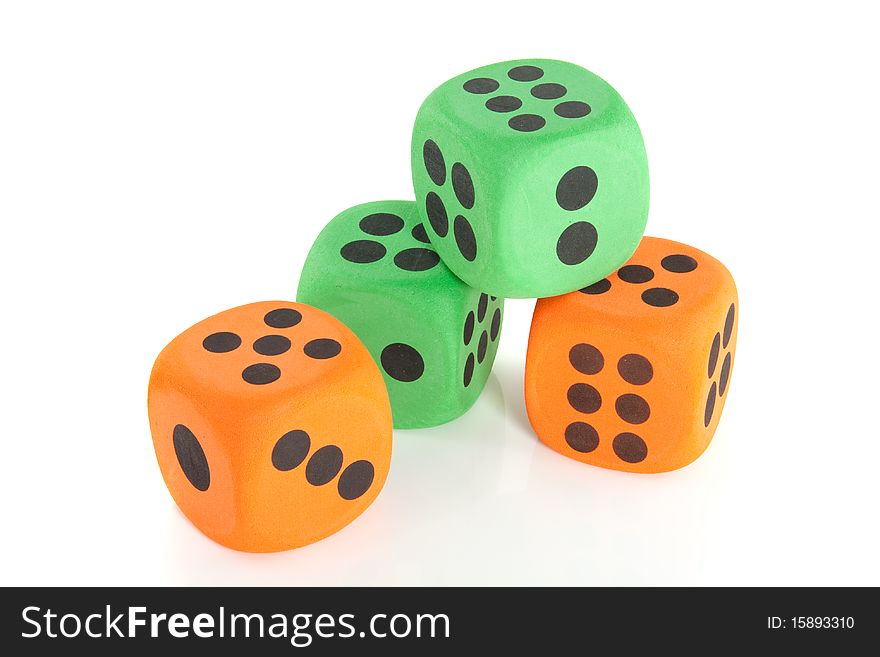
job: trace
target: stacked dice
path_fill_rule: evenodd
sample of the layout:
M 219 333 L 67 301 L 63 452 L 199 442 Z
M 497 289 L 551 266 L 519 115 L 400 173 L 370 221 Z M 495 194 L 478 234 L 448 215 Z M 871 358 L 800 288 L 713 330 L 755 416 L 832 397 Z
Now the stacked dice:
M 738 304 L 733 278 L 720 262 L 691 246 L 644 236 L 649 196 L 647 159 L 639 127 L 620 95 L 602 79 L 573 64 L 550 60 L 521 60 L 488 65 L 453 78 L 433 91 L 420 108 L 414 126 L 411 156 L 415 201 L 372 201 L 341 212 L 322 230 L 303 265 L 296 302 L 268 302 L 231 310 L 199 323 L 174 340 L 158 358 L 150 383 L 150 415 L 156 453 L 168 487 L 188 518 L 215 540 L 238 550 L 273 551 L 310 543 L 350 523 L 379 493 L 390 463 L 391 429 L 430 428 L 460 416 L 475 403 L 490 373 L 500 338 L 505 298 L 537 298 L 526 357 L 525 400 L 530 421 L 541 442 L 566 456 L 600 467 L 643 473 L 673 470 L 696 460 L 711 440 L 728 391 L 737 334 Z

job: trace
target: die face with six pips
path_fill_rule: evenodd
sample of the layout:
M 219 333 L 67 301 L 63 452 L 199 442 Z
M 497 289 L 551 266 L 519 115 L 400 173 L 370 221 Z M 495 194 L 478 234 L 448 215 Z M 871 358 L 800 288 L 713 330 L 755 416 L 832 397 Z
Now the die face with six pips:
M 490 65 L 465 73 L 441 85 L 424 102 L 415 121 L 411 155 L 415 194 L 427 233 L 444 262 L 458 277 L 474 287 L 502 297 L 544 297 L 562 294 L 595 282 L 624 263 L 636 247 L 646 224 L 648 204 L 648 176 L 646 156 L 638 125 L 620 95 L 602 79 L 571 63 L 549 60 L 521 60 Z
M 300 301 L 323 309 L 350 327 L 372 353 L 386 381 L 393 410 L 395 428 L 434 427 L 462 415 L 474 403 L 489 376 L 499 341 L 504 300 L 475 290 L 453 275 L 440 259 L 430 242 L 413 201 L 378 201 L 350 208 L 333 219 L 317 238 L 303 266 L 296 298 Z
M 155 451 L 165 482 L 182 511 L 203 532 L 221 544 L 240 550 L 264 552 L 287 549 L 310 543 L 336 531 L 359 515 L 376 497 L 387 475 L 391 449 L 391 412 L 383 380 L 368 352 L 350 330 L 326 313 L 303 304 L 279 301 L 256 303 L 226 311 L 202 321 L 175 338 L 158 356 L 150 380 L 148 404 Z
M 626 265 L 597 283 L 561 297 L 538 300 L 533 318 L 526 364 L 525 393 L 529 418 L 540 439 L 553 449 L 580 461 L 609 468 L 638 472 L 660 472 L 680 468 L 696 459 L 709 445 L 728 393 L 736 341 L 738 312 L 737 292 L 731 275 L 720 262 L 700 250 L 668 240 L 646 237 Z

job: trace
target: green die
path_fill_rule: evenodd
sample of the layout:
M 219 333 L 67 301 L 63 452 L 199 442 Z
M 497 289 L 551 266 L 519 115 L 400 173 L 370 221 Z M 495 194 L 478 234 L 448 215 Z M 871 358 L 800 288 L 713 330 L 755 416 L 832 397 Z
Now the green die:
M 323 229 L 310 251 L 302 270 L 297 295 L 298 301 L 323 309 L 345 323 L 363 341 L 383 372 L 391 401 L 394 426 L 398 428 L 433 427 L 458 417 L 470 408 L 483 388 L 495 359 L 503 314 L 503 299 L 483 294 L 461 281 L 445 266 L 430 243 L 413 201 L 378 201 L 357 206 L 340 213 Z
M 453 78 L 432 92 L 422 105 L 415 121 L 412 145 L 412 172 L 417 203 L 430 228 L 429 237 L 445 264 L 467 284 L 503 297 L 545 297 L 567 293 L 594 283 L 620 267 L 634 251 L 645 229 L 649 192 L 647 161 L 642 137 L 634 117 L 618 93 L 602 79 L 582 68 L 566 62 L 542 59 L 510 61 L 482 67 Z

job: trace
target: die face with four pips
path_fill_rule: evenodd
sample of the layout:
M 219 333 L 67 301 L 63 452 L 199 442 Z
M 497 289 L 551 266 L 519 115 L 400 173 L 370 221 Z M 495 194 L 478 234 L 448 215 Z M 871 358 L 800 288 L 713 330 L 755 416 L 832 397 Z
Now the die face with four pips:
M 529 419 L 539 438 L 550 447 L 574 459 L 608 468 L 637 472 L 663 472 L 686 466 L 705 450 L 714 434 L 729 388 L 737 335 L 738 305 L 736 288 L 730 273 L 719 261 L 691 246 L 646 236 L 627 265 L 595 284 L 563 296 L 539 300 L 534 311 L 526 362 L 525 395 Z
M 333 219 L 318 236 L 305 262 L 300 278 L 297 300 L 323 309 L 350 327 L 372 353 L 386 381 L 392 407 L 395 428 L 433 427 L 451 420 L 466 412 L 478 397 L 490 373 L 498 345 L 503 314 L 503 299 L 477 291 L 454 276 L 440 259 L 428 238 L 413 201 L 378 201 L 350 208 Z
M 431 93 L 419 110 L 414 127 L 411 156 L 415 194 L 430 240 L 451 270 L 469 285 L 501 297 L 545 297 L 566 293 L 595 282 L 622 265 L 636 249 L 647 219 L 649 188 L 646 154 L 638 125 L 620 95 L 603 80 L 577 65 L 551 60 L 519 60 L 485 66 L 453 78 Z
M 169 343 L 157 358 L 150 378 L 148 407 L 155 451 L 164 480 L 183 513 L 206 535 L 225 546 L 245 551 L 264 552 L 284 550 L 314 542 L 342 528 L 360 514 L 377 496 L 387 476 L 391 451 L 391 411 L 383 380 L 369 353 L 350 330 L 325 312 L 299 303 L 274 301 L 256 303 L 228 310 L 196 324 Z

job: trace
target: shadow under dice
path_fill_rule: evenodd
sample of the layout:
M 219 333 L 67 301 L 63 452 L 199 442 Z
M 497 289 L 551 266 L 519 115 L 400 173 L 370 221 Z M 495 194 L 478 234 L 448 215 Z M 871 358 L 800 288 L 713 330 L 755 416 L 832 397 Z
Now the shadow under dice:
M 699 457 L 712 440 L 729 386 L 737 333 L 737 292 L 731 275 L 719 261 L 691 246 L 646 236 L 628 263 L 612 275 L 592 285 L 560 297 L 539 300 L 535 307 L 527 357 L 525 390 L 528 415 L 539 438 L 550 447 L 577 460 L 608 468 L 638 472 L 662 472 L 682 467 Z
M 646 155 L 638 125 L 620 95 L 602 79 L 576 65 L 552 60 L 522 60 L 489 65 L 461 75 L 439 86 L 422 104 L 415 122 L 411 153 L 414 188 L 420 213 L 425 218 L 428 236 L 446 265 L 468 285 L 502 297 L 546 297 L 570 292 L 599 280 L 622 265 L 634 251 L 645 228 L 648 205 L 648 176 Z
M 364 511 L 380 492 L 389 469 L 391 449 L 391 411 L 384 382 L 368 351 L 348 328 L 321 310 L 290 302 L 260 302 L 225 311 L 196 324 L 169 343 L 157 358 L 150 379 L 148 407 L 155 451 L 166 486 L 185 515 L 206 535 L 229 548 L 258 552 L 278 551 L 312 543 L 340 529 Z
M 383 372 L 391 402 L 395 428 L 433 427 L 459 417 L 473 405 L 488 379 L 496 353 L 503 315 L 503 299 L 477 291 L 453 275 L 434 250 L 413 201 L 378 201 L 350 208 L 333 219 L 318 236 L 301 272 L 297 300 L 323 309 L 349 326 L 368 348 Z

